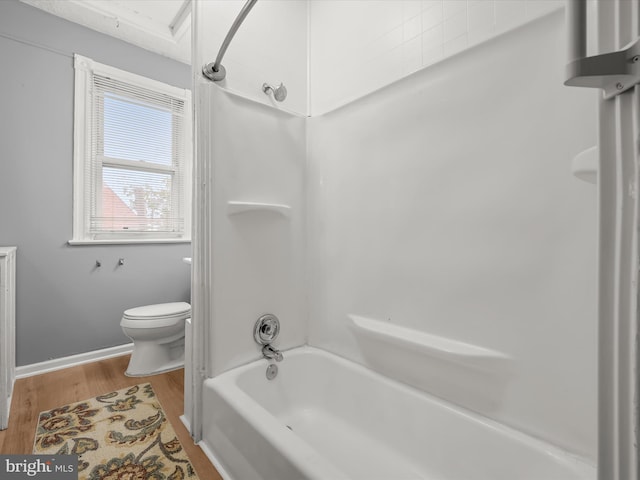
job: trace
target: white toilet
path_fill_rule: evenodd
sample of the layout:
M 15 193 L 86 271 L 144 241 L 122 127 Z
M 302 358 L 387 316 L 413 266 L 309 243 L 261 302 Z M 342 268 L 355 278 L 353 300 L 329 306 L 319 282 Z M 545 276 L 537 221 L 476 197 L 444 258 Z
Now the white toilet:
M 182 368 L 184 364 L 185 321 L 191 316 L 191 308 L 189 303 L 183 302 L 174 302 L 136 307 L 125 311 L 120 324 L 125 334 L 133 340 L 134 345 L 129 364 L 125 375 L 133 377 L 151 375 Z

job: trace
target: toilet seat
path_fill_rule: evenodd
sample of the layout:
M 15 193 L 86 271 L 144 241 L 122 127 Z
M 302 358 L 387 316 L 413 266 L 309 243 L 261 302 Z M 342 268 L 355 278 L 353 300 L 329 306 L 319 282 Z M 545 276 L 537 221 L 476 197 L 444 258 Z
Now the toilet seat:
M 189 303 L 183 302 L 173 302 L 171 303 L 157 304 L 138 307 L 126 310 L 123 315 L 121 322 L 121 326 L 128 328 L 157 328 L 171 326 L 189 318 L 191 314 L 191 308 Z
M 132 308 L 125 311 L 123 317 L 130 319 L 139 319 L 144 320 L 150 318 L 162 318 L 179 316 L 190 313 L 191 307 L 189 303 L 183 302 L 173 302 L 171 303 L 155 304 Z

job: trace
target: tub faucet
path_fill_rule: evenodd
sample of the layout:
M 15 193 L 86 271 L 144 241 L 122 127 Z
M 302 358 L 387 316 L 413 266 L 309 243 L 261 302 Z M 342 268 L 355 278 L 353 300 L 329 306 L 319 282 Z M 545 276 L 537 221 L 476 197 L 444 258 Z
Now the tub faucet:
M 278 350 L 274 348 L 269 344 L 266 344 L 262 349 L 262 353 L 265 358 L 268 359 L 272 359 L 278 362 L 282 361 L 283 357 L 282 353 Z

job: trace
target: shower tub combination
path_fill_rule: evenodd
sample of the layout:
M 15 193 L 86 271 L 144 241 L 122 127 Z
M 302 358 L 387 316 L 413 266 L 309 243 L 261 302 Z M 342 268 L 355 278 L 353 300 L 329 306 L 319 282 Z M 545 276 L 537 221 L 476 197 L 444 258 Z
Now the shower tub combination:
M 205 381 L 203 400 L 205 404 L 202 447 L 225 478 L 236 480 L 365 479 L 395 480 L 414 479 L 437 480 L 454 479 L 497 480 L 591 480 L 596 478 L 596 468 L 553 446 L 378 374 L 362 366 L 321 350 L 306 346 L 286 352 L 275 380 L 265 378 L 266 361 L 262 359 Z
M 197 417 L 202 436 L 200 444 L 224 478 L 231 480 L 337 480 L 342 479 L 369 480 L 596 480 L 596 470 L 594 466 L 552 445 L 456 405 L 459 399 L 444 395 L 451 403 L 391 378 L 403 378 L 381 375 L 390 364 L 400 373 L 435 369 L 442 361 L 454 364 L 460 373 L 469 370 L 497 373 L 509 359 L 500 353 L 415 331 L 391 326 L 390 322 L 370 321 L 361 317 L 350 316 L 353 327 L 360 333 L 357 337 L 358 345 L 369 368 L 314 347 L 305 346 L 285 351 L 276 377 L 268 380 L 265 374 L 269 361 L 261 359 L 205 380 L 200 393 L 200 382 L 193 382 L 195 395 L 202 400 Z M 216 172 L 218 177 L 237 177 L 246 170 L 253 179 L 260 177 L 258 168 L 267 164 L 274 186 L 296 182 L 290 166 L 313 145 L 294 142 L 296 127 L 305 136 L 307 131 L 294 121 L 295 116 L 267 115 L 260 109 L 239 109 L 243 101 L 221 94 L 216 103 L 218 122 L 207 108 L 201 116 L 204 127 L 214 126 L 220 141 L 205 141 L 206 134 L 199 137 L 204 153 L 217 146 L 211 155 L 221 159 Z M 240 351 L 231 351 L 230 345 L 253 355 L 253 346 L 240 336 L 240 322 L 231 322 L 230 318 L 244 318 L 241 308 L 229 301 L 229 286 L 209 298 L 211 291 L 207 284 L 194 297 L 206 296 L 210 303 L 202 301 L 202 322 L 193 324 L 199 329 L 194 335 L 208 339 L 204 324 L 214 317 L 222 319 L 215 333 L 218 342 L 224 343 L 224 353 L 218 352 L 219 357 L 243 358 Z M 494 111 L 493 95 L 510 94 L 517 108 L 529 108 L 529 102 L 513 88 L 503 88 L 504 78 L 514 78 L 519 84 L 523 75 L 513 69 L 514 62 L 528 57 L 522 52 L 534 52 L 541 66 L 556 65 L 556 56 L 538 56 L 540 33 L 545 25 L 537 23 L 514 42 L 503 42 L 508 48 L 499 57 L 490 52 L 494 66 L 499 58 L 504 65 L 501 70 L 513 76 L 482 80 L 489 93 L 487 103 L 477 104 Z M 247 223 L 212 222 L 213 215 L 202 215 L 201 232 L 217 231 L 216 239 L 201 242 L 201 248 L 205 245 L 235 246 L 224 251 L 225 262 L 219 262 L 217 268 L 226 275 L 223 268 L 238 268 L 228 258 L 253 258 L 255 251 L 264 250 L 264 241 L 255 245 L 246 239 L 255 239 L 257 230 L 249 230 Z M 251 182 L 244 178 L 233 188 L 226 184 L 214 199 L 230 208 L 226 212 L 213 210 L 221 215 L 268 212 L 281 214 L 289 220 L 286 237 L 273 236 L 277 259 L 293 258 L 286 249 L 280 250 L 282 238 L 292 239 L 293 219 L 305 206 L 301 199 L 297 208 L 290 208 L 289 201 L 281 204 L 260 203 L 232 197 L 230 191 L 246 193 Z M 407 98 L 401 96 L 403 103 L 415 98 L 425 99 L 425 87 L 446 87 L 447 95 L 467 87 L 470 74 L 478 84 L 476 73 L 461 55 L 451 76 L 461 83 L 445 82 L 441 69 L 436 68 L 428 84 L 407 83 Z M 221 62 L 231 39 L 256 0 L 248 0 L 224 40 L 215 62 L 207 63 L 202 71 L 212 81 L 222 81 L 226 72 Z M 251 279 L 251 288 L 238 282 L 245 299 L 253 287 L 259 299 L 269 305 L 288 304 L 292 297 L 285 289 L 275 291 L 272 299 L 264 290 L 257 266 L 251 265 L 245 272 Z M 256 152 L 236 148 L 239 141 L 224 143 L 228 136 L 241 132 L 244 144 L 251 144 L 245 127 L 250 124 L 255 131 Z M 518 138 L 531 142 L 530 127 L 527 123 L 522 129 L 506 130 L 494 138 L 496 143 L 509 136 L 509 146 Z M 497 173 L 501 164 L 513 170 L 513 151 L 507 147 L 493 167 Z M 446 110 L 437 110 L 442 100 L 425 102 L 426 107 L 449 117 L 457 104 L 449 103 Z M 386 132 L 387 123 L 369 123 L 365 133 L 350 129 L 368 141 L 373 135 L 368 129 L 376 128 Z M 276 101 L 283 99 L 286 91 L 263 84 L 263 93 L 274 95 Z M 414 154 L 417 162 L 403 164 L 408 172 L 422 161 L 423 152 L 407 148 L 407 155 Z M 282 345 L 298 345 L 309 339 L 293 332 Z M 543 90 L 553 99 L 563 98 L 550 79 Z M 377 352 L 375 342 L 382 342 L 392 355 L 367 355 L 367 351 Z M 439 127 L 440 119 L 424 119 L 425 128 L 432 127 L 438 132 L 450 133 Z M 221 90 L 202 88 L 202 99 L 209 101 Z M 425 351 L 426 344 L 430 362 L 411 361 L 412 356 Z M 249 162 L 255 157 L 262 159 L 264 151 L 277 151 L 268 162 Z M 465 143 L 488 142 L 493 136 L 467 137 Z M 494 239 L 494 230 L 479 228 L 479 238 Z M 413 132 L 409 127 L 397 130 L 406 145 L 416 143 L 404 141 Z M 365 211 L 364 215 L 376 219 L 376 229 L 382 213 L 374 209 Z M 457 135 L 462 124 L 476 130 L 476 123 L 460 124 L 455 121 L 450 130 Z M 535 213 L 539 189 L 532 189 L 534 199 L 526 207 Z M 457 201 L 451 211 L 454 215 L 466 208 L 466 202 Z M 553 53 L 557 50 L 555 37 L 547 37 L 549 46 L 546 51 Z M 221 256 L 222 248 L 205 252 L 204 258 Z M 261 263 L 267 281 L 271 282 L 273 270 Z M 202 155 L 202 172 L 209 173 L 208 156 Z M 329 138 L 332 131 L 321 122 L 317 128 Z M 285 173 L 287 182 L 275 182 L 277 171 Z M 328 178 L 340 185 L 342 177 L 333 177 L 330 164 Z M 488 227 L 498 224 L 499 215 L 491 215 Z M 362 112 L 374 112 L 369 98 Z M 262 219 L 260 227 L 280 225 L 255 216 Z M 340 216 L 333 225 L 337 233 L 343 220 Z M 484 390 L 496 394 L 492 385 L 483 383 Z M 442 159 L 456 158 L 448 148 Z M 411 114 L 417 117 L 418 108 L 408 104 Z M 468 156 L 469 150 L 455 150 L 460 157 Z M 247 312 L 262 310 L 257 301 Z M 550 19 L 557 32 L 560 27 L 556 17 Z M 448 383 L 467 386 L 457 377 Z M 487 241 L 489 253 L 495 251 L 495 243 Z M 343 191 L 335 186 L 322 195 Z M 530 180 L 535 183 L 534 169 L 528 169 Z M 495 179 L 487 174 L 488 186 L 495 185 Z M 255 185 L 256 192 L 265 191 L 261 182 Z M 507 194 L 523 194 L 520 190 L 507 189 Z M 507 268 L 501 275 L 513 282 Z M 497 300 L 501 302 L 505 293 L 499 288 Z M 215 314 L 206 315 L 217 300 Z M 522 116 L 523 111 L 514 111 L 513 120 Z M 548 150 L 540 150 L 540 155 L 550 159 Z M 359 147 L 347 143 L 352 152 L 359 151 Z M 223 362 L 213 370 L 231 367 Z M 275 170 L 276 158 L 281 162 L 281 170 Z M 507 238 L 515 238 L 512 230 L 506 230 Z M 238 111 L 234 124 L 229 113 Z M 232 168 L 222 159 L 234 159 Z M 235 269 L 233 278 L 240 279 L 242 275 Z M 386 114 L 390 110 L 388 101 L 383 104 Z M 423 131 L 415 130 L 416 138 L 421 138 Z M 469 106 L 458 97 L 461 108 Z M 520 179 L 524 174 L 518 171 L 514 178 Z M 377 284 L 370 291 L 382 291 Z M 357 172 L 355 161 L 349 168 Z M 503 258 L 497 250 L 494 258 Z M 546 113 L 538 122 L 545 123 Z M 510 247 L 507 254 L 518 252 Z M 203 204 L 210 198 L 203 194 Z M 477 268 L 488 268 L 483 262 Z M 482 195 L 484 190 L 471 190 Z M 518 270 L 518 279 L 525 276 Z M 198 2 L 193 2 L 197 14 Z M 484 278 L 478 272 L 474 278 Z M 281 149 L 280 141 L 288 147 Z M 197 368 L 212 367 L 199 364 Z M 385 211 L 392 216 L 395 210 Z M 279 133 L 267 136 L 265 132 Z M 443 225 L 451 223 L 448 217 Z M 483 112 L 482 121 L 488 120 Z M 204 341 L 200 348 L 209 345 Z

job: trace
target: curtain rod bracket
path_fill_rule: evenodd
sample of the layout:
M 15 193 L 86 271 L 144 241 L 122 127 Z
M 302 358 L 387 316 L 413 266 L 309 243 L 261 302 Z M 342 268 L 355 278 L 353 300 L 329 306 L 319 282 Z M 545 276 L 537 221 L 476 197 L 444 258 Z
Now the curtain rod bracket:
M 226 76 L 226 70 L 224 66 L 220 65 L 215 65 L 215 61 L 207 64 L 203 66 L 202 71 L 203 75 L 209 79 L 213 81 L 219 81 L 223 80 Z
M 258 0 L 248 0 L 242 8 L 223 41 L 217 56 L 215 62 L 206 64 L 202 70 L 203 75 L 213 81 L 220 81 L 224 79 L 226 75 L 226 71 L 221 63 L 228 47 L 235 34 L 249 12 Z

